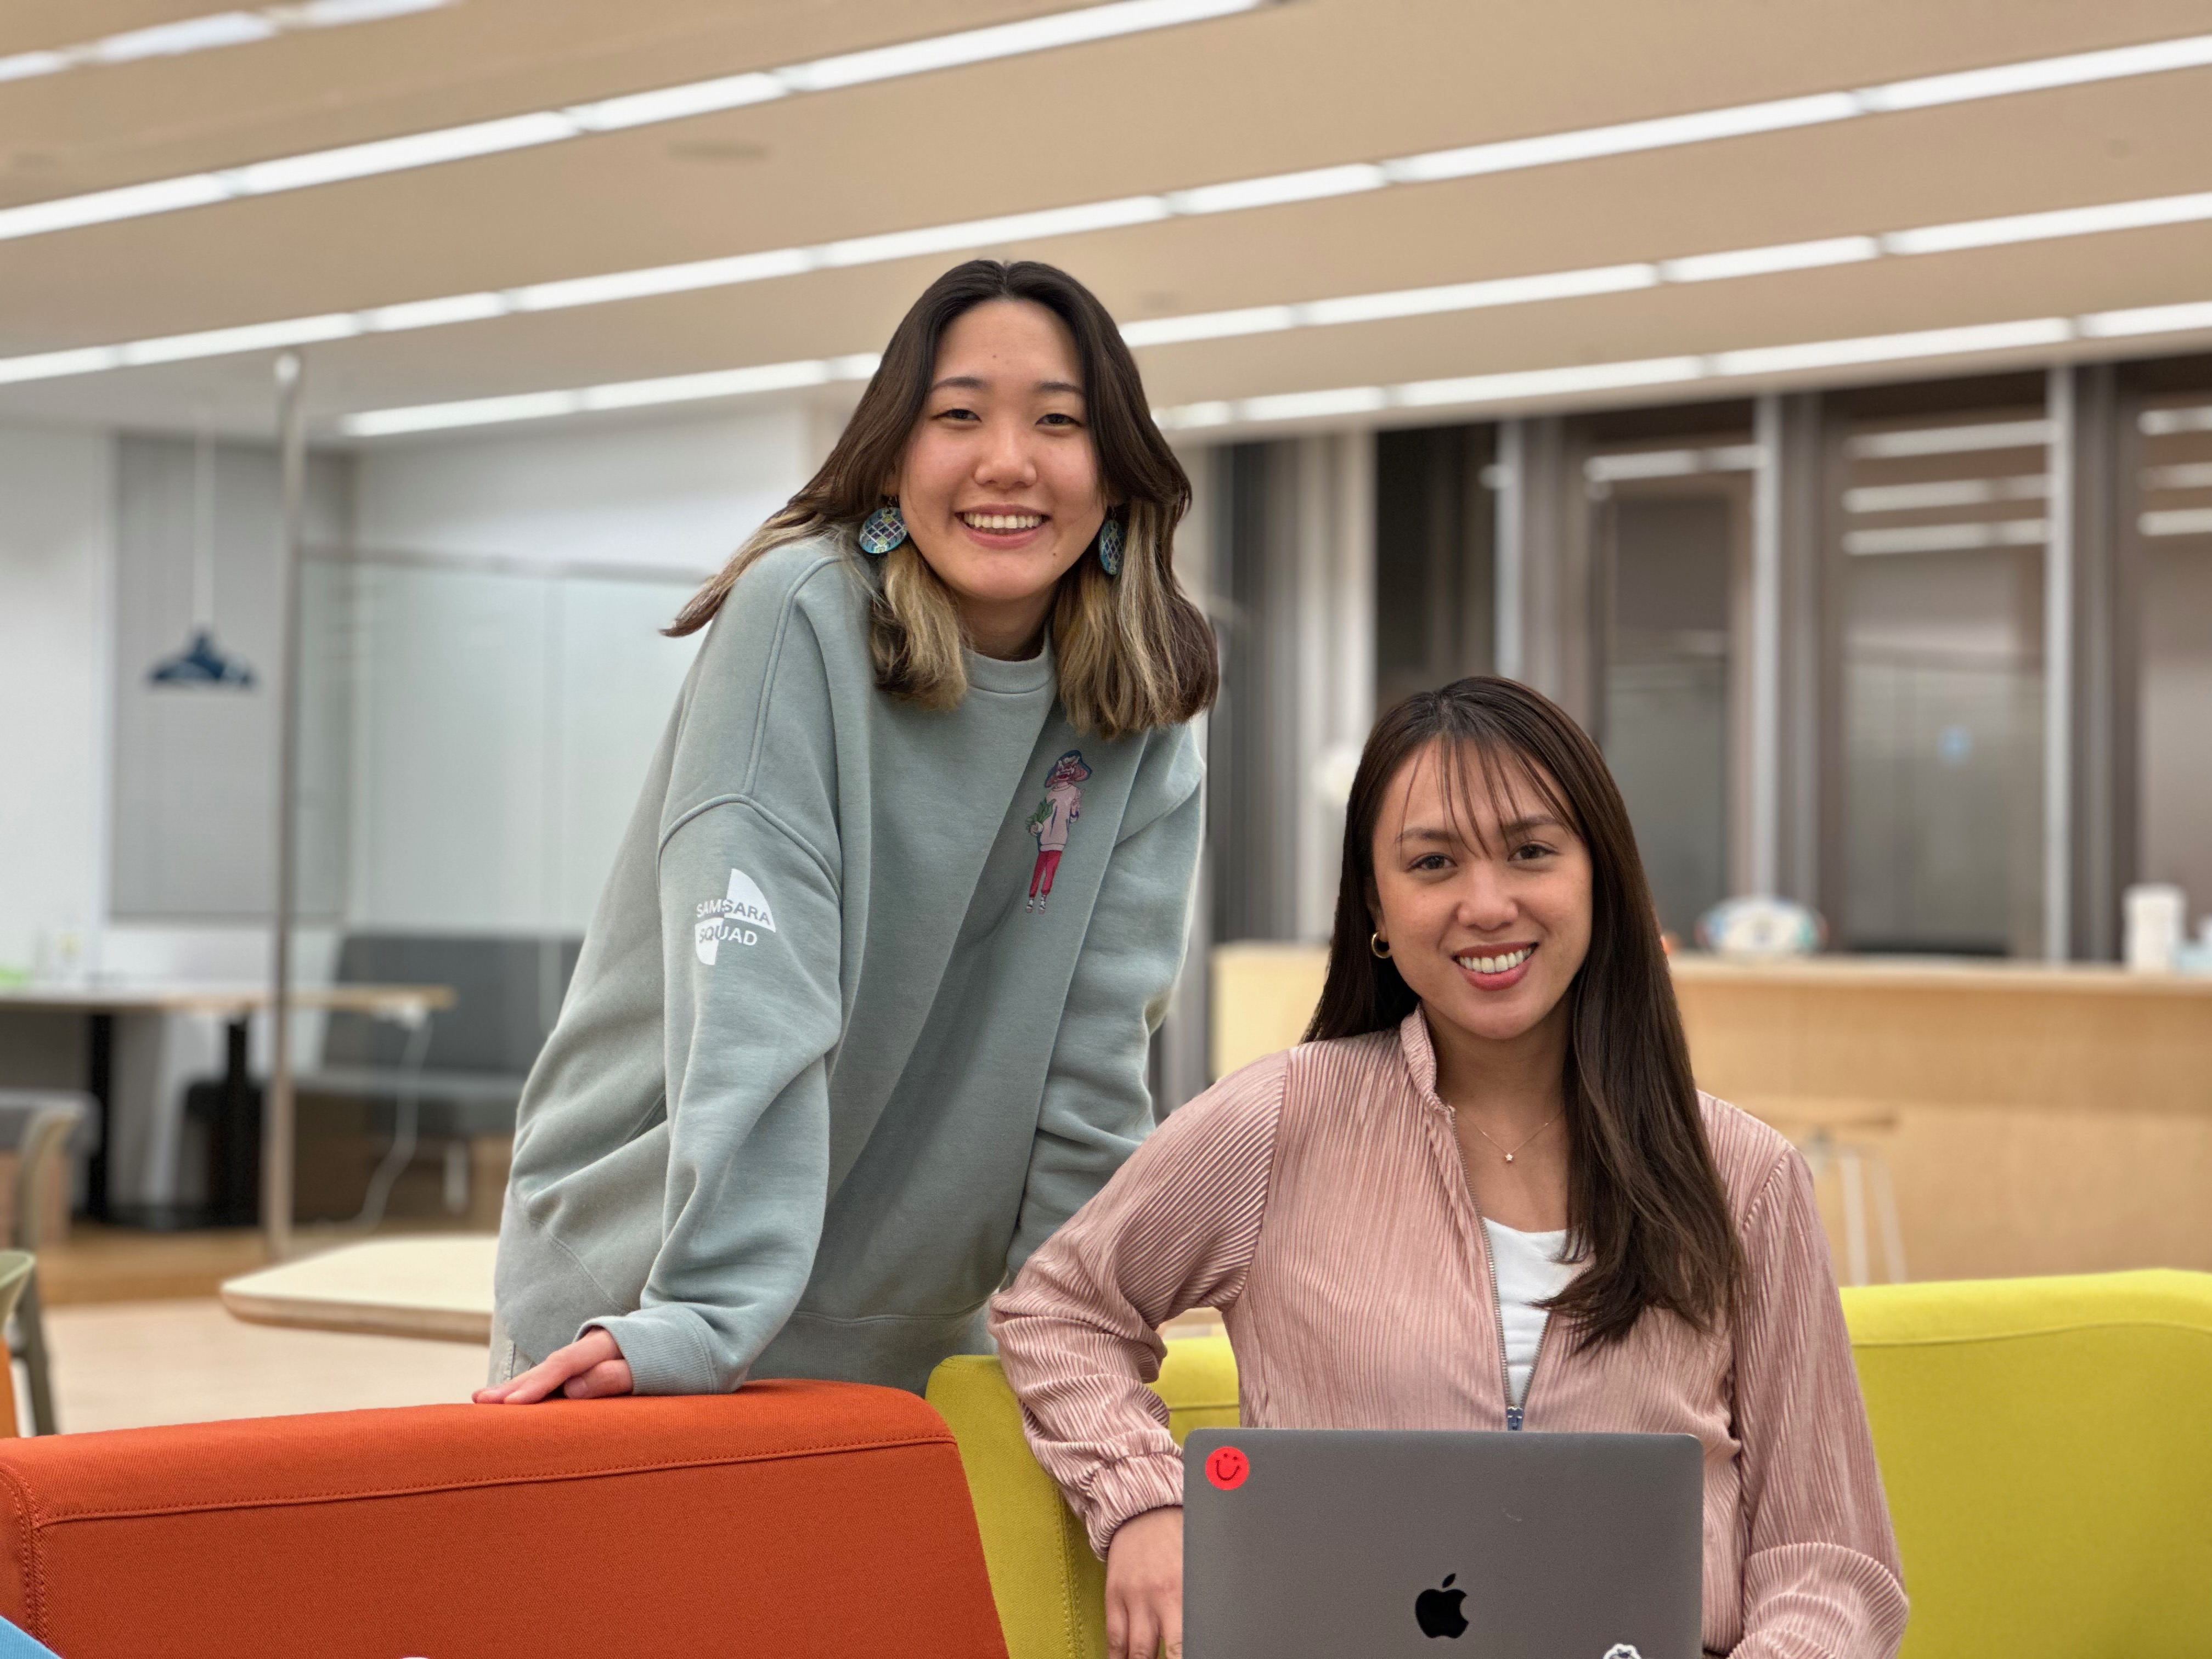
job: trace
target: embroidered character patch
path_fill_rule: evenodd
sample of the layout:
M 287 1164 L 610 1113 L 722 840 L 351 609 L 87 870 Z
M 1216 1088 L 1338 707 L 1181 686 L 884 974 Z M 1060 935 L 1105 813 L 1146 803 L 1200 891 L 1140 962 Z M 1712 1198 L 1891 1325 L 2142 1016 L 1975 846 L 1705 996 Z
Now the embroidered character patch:
M 1092 775 L 1079 750 L 1070 750 L 1059 757 L 1047 775 L 1042 799 L 1026 825 L 1040 848 L 1030 884 L 1028 910 L 1041 913 L 1045 910 L 1056 872 L 1066 846 L 1073 822 L 1081 816 L 1082 783 Z
M 760 933 L 777 932 L 769 902 L 757 883 L 744 872 L 732 868 L 726 896 L 698 903 L 695 927 L 695 950 L 700 963 L 711 966 L 716 963 L 721 943 L 733 941 L 750 946 L 757 943 Z

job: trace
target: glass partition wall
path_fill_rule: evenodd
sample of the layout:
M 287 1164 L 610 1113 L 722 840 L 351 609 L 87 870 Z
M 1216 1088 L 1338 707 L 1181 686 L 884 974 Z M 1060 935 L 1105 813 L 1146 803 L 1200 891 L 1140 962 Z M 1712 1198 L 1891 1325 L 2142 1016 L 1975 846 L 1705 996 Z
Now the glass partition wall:
M 1746 405 L 1686 411 L 1665 430 L 1632 436 L 1620 419 L 1591 421 L 1582 474 L 1590 516 L 1598 686 L 1596 734 L 1628 808 L 1663 928 L 1687 943 L 1699 915 L 1741 886 L 1741 754 L 1747 731 L 1744 682 L 1736 667 L 1750 554 L 1751 477 L 1757 461 Z
M 1931 398 L 1915 411 L 1887 395 L 1833 400 L 1838 465 L 1838 526 L 1844 906 L 1831 921 L 1841 945 L 1859 951 L 2027 957 L 2043 951 L 2045 580 L 2051 428 L 2040 399 L 1960 408 Z
M 2138 696 L 2134 732 L 2140 781 L 2136 851 L 2141 879 L 2179 884 L 2186 896 L 2193 927 L 2212 927 L 2212 362 L 2200 360 L 2151 377 L 2122 433 L 2130 442 L 2135 493 L 2125 496 L 2124 530 L 2133 532 L 2140 617 Z

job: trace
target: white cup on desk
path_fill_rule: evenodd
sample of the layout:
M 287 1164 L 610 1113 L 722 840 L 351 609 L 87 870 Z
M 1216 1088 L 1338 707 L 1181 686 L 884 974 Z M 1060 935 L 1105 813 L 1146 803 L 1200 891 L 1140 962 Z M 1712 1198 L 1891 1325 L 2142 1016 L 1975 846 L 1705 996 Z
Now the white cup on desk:
M 2124 895 L 2124 960 L 2130 971 L 2173 972 L 2185 932 L 2186 909 L 2185 896 L 2180 887 L 2169 884 L 2137 884 L 2126 889 Z

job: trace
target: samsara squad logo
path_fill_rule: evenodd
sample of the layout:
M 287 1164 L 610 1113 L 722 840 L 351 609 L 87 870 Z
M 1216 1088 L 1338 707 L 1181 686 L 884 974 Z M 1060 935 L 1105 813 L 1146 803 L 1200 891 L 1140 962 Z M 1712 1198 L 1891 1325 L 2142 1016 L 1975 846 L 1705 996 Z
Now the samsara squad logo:
M 757 943 L 760 933 L 777 932 L 769 902 L 757 883 L 744 872 L 732 868 L 726 896 L 698 903 L 695 927 L 695 949 L 700 963 L 711 966 L 716 963 L 721 944 L 734 941 L 750 947 Z

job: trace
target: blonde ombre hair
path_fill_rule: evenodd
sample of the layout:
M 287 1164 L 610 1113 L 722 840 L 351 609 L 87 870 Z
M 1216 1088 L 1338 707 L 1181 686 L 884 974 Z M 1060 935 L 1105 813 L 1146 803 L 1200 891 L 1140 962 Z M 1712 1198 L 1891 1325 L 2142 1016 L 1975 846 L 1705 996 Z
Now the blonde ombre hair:
M 831 528 L 840 531 L 848 559 L 865 562 L 852 532 L 883 501 L 883 481 L 896 475 L 925 403 L 941 337 L 952 321 L 978 304 L 1012 298 L 1043 305 L 1067 326 L 1075 342 L 1101 482 L 1126 532 L 1120 575 L 1109 577 L 1092 547 L 1060 577 L 1050 617 L 1060 702 L 1073 726 L 1109 739 L 1189 720 L 1213 701 L 1219 673 L 1211 628 L 1179 585 L 1172 564 L 1173 532 L 1191 502 L 1188 479 L 1152 418 L 1136 366 L 1109 313 L 1081 283 L 1048 264 L 974 259 L 936 280 L 902 319 L 836 447 L 812 479 L 762 526 L 690 600 L 665 632 L 682 636 L 712 620 L 745 569 L 771 549 Z M 966 695 L 965 634 L 954 596 L 909 540 L 884 557 L 872 607 L 871 647 L 880 687 L 890 694 L 934 709 L 952 708 Z

